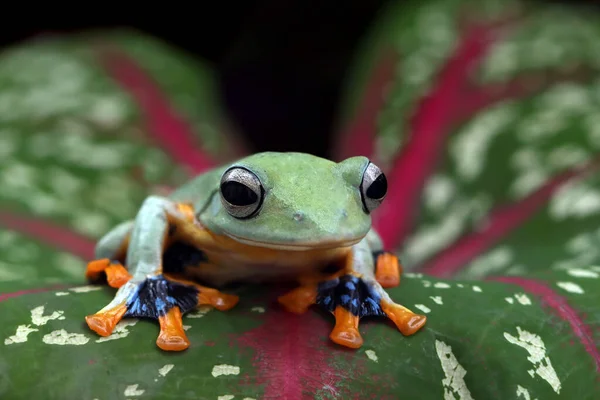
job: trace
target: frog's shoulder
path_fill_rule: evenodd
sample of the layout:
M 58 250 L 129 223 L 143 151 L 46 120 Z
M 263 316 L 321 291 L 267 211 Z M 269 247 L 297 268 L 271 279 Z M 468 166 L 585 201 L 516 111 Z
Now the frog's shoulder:
M 179 187 L 169 195 L 169 199 L 178 202 L 192 203 L 196 206 L 206 203 L 218 189 L 219 184 L 222 174 L 227 168 L 227 166 L 219 166 L 198 175 L 189 180 L 188 182 Z

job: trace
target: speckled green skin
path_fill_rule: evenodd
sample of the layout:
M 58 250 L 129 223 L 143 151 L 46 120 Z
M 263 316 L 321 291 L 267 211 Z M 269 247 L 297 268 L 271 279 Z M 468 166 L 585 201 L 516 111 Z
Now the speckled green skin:
M 329 243 L 356 242 L 367 234 L 371 226 L 371 217 L 363 208 L 360 192 L 361 178 L 370 160 L 365 157 L 353 157 L 339 163 L 307 154 L 265 152 L 249 156 L 231 164 L 212 170 L 195 178 L 172 194 L 171 198 L 177 202 L 193 199 L 194 207 L 202 224 L 212 232 L 268 244 L 318 246 Z M 223 208 L 218 192 L 220 180 L 223 172 L 233 166 L 245 167 L 257 175 L 265 191 L 264 201 L 259 213 L 252 218 L 241 220 L 233 217 Z M 303 217 L 297 218 L 300 212 Z

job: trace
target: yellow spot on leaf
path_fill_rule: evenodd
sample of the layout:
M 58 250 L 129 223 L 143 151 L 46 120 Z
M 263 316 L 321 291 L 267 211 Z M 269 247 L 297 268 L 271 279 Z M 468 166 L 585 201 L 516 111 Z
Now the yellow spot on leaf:
M 96 340 L 96 343 L 100 343 L 108 341 L 122 338 L 127 337 L 130 332 L 127 327 L 135 325 L 138 321 L 137 319 L 133 319 L 129 320 L 122 320 L 116 325 L 114 330 L 112 334 L 106 337 L 102 337 Z
M 140 396 L 146 391 L 142 389 L 138 390 L 138 384 L 133 384 L 135 385 L 130 385 L 125 389 L 124 394 L 126 396 Z
M 365 353 L 367 357 L 371 360 L 375 362 L 378 362 L 378 357 L 375 352 L 376 351 L 370 350 L 366 350 Z
M 225 364 L 221 364 L 219 365 L 215 365 L 213 368 L 211 373 L 213 377 L 217 377 L 223 375 L 238 375 L 240 372 L 240 367 L 238 366 L 229 365 Z
M 440 361 L 445 377 L 442 381 L 442 385 L 444 386 L 444 399 L 455 399 L 458 397 L 459 400 L 473 400 L 473 399 L 464 379 L 467 372 L 458 361 L 452 351 L 452 347 L 441 341 L 437 340 L 435 343 L 437 355 Z
M 584 290 L 578 284 L 571 282 L 557 282 L 557 286 L 568 292 L 576 294 L 583 294 Z
M 52 345 L 82 345 L 86 344 L 90 339 L 82 334 L 72 333 L 67 332 L 63 329 L 52 332 L 46 335 L 42 339 L 44 343 Z
M 169 364 L 165 365 L 161 368 L 158 370 L 159 374 L 163 377 L 165 376 L 173 369 L 174 365 L 172 364 Z
M 524 400 L 531 400 L 531 399 L 530 395 L 527 389 L 519 385 L 517 385 L 517 389 L 516 393 L 517 397 L 523 397 Z
M 99 286 L 87 285 L 85 286 L 84 286 L 68 289 L 76 293 L 85 293 L 93 291 L 101 290 L 103 286 Z
M 198 307 L 198 308 L 195 312 L 186 314 L 186 317 L 189 318 L 201 318 L 205 316 L 212 308 L 208 306 L 200 306 L 202 307 Z
M 427 313 L 431 312 L 431 309 L 428 307 L 422 304 L 416 304 L 415 307 L 416 308 L 425 313 Z
M 44 315 L 44 306 L 39 306 L 31 310 L 31 317 L 32 323 L 38 326 L 45 325 L 48 321 L 52 320 L 61 319 L 65 319 L 63 315 L 65 313 L 62 311 L 56 311 L 49 315 Z
M 577 269 L 573 268 L 573 269 L 566 270 L 568 274 L 574 277 L 583 278 L 596 278 L 600 277 L 600 275 L 596 272 L 588 270 L 582 269 Z
M 544 343 L 540 336 L 527 331 L 517 326 L 518 338 L 504 331 L 504 338 L 509 342 L 525 349 L 529 354 L 527 360 L 531 362 L 535 370 L 530 372 L 533 377 L 533 372 L 534 372 L 549 384 L 556 393 L 559 394 L 561 387 L 561 383 L 546 352 L 546 348 Z
M 523 305 L 530 305 L 532 304 L 531 301 L 527 295 L 523 293 L 519 293 L 515 294 L 515 297 L 518 302 Z
M 15 335 L 9 337 L 5 339 L 4 344 L 7 345 L 26 342 L 29 334 L 33 332 L 38 331 L 38 329 L 32 328 L 28 325 L 20 325 L 17 329 Z

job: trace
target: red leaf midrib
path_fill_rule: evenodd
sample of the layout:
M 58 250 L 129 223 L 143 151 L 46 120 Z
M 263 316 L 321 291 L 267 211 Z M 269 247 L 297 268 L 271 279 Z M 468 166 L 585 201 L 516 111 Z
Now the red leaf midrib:
M 433 258 L 422 263 L 417 269 L 434 276 L 441 278 L 447 278 L 451 277 L 466 267 L 469 262 L 497 243 L 501 239 L 520 226 L 542 208 L 555 193 L 567 184 L 580 180 L 600 169 L 600 156 L 597 157 L 585 165 L 564 172 L 554 177 L 532 193 L 517 202 L 497 207 L 485 219 L 485 226 L 481 229 L 463 236 L 444 250 L 436 254 Z
M 260 326 L 236 337 L 236 342 L 243 348 L 250 348 L 253 352 L 254 365 L 259 371 L 253 383 L 265 385 L 264 398 L 300 399 L 309 398 L 326 383 L 332 390 L 336 391 L 336 382 L 342 378 L 341 371 L 336 371 L 332 365 L 332 358 L 336 353 L 327 346 L 322 344 L 322 336 L 318 332 L 327 332 L 333 327 L 311 310 L 302 315 L 296 315 L 281 309 L 276 304 L 274 309 L 269 310 Z
M 174 108 L 156 83 L 136 61 L 123 51 L 113 47 L 99 47 L 97 54 L 101 64 L 109 75 L 138 105 L 142 113 L 147 131 L 170 156 L 181 165 L 187 168 L 191 175 L 198 174 L 216 166 L 216 161 L 207 152 L 200 150 L 194 133 L 194 129 Z
M 411 132 L 388 174 L 390 178 L 389 190 L 385 200 L 375 215 L 374 224 L 387 247 L 394 247 L 404 239 L 412 227 L 415 216 L 414 210 L 418 202 L 427 177 L 431 175 L 437 164 L 447 136 L 456 120 L 457 109 L 464 100 L 463 90 L 469 81 L 471 72 L 486 56 L 493 43 L 493 34 L 498 27 L 496 23 L 489 25 L 470 27 L 460 41 L 454 54 L 441 70 L 434 88 L 420 103 L 411 121 Z
M 380 111 L 384 106 L 386 101 L 385 90 L 388 84 L 393 81 L 398 61 L 398 55 L 393 49 L 385 49 L 376 62 L 372 72 L 368 78 L 363 96 L 359 105 L 356 110 L 357 115 L 346 125 L 342 131 L 337 134 L 337 140 L 333 147 L 334 152 L 333 156 L 336 161 L 341 161 L 347 158 L 361 155 L 371 157 L 374 152 L 374 145 L 376 134 L 377 122 L 377 118 Z
M 38 218 L 13 213 L 6 211 L 0 211 L 0 225 L 4 226 L 12 230 L 36 239 L 51 246 L 55 247 L 84 259 L 90 259 L 94 256 L 95 240 L 75 232 L 56 223 Z

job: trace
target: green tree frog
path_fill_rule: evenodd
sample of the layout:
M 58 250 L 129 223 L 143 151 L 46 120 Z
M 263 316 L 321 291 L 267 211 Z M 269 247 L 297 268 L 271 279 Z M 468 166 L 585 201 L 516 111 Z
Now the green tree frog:
M 334 314 L 335 325 L 329 336 L 334 343 L 351 348 L 359 348 L 364 342 L 358 330 L 359 318 L 367 316 L 383 316 L 392 320 L 403 335 L 412 335 L 425 325 L 426 318 L 393 301 L 383 288 L 398 286 L 402 268 L 396 256 L 384 250 L 381 239 L 371 226 L 371 214 L 382 202 L 387 192 L 387 180 L 382 171 L 365 157 L 353 157 L 338 163 L 308 154 L 265 152 L 249 156 L 229 165 L 219 167 L 199 175 L 167 197 L 151 196 L 144 201 L 135 219 L 119 224 L 98 241 L 94 260 L 87 265 L 86 275 L 92 282 L 104 278 L 110 286 L 118 289 L 113 300 L 98 312 L 85 318 L 88 326 L 101 336 L 108 336 L 123 317 L 158 318 L 161 330 L 156 342 L 159 348 L 168 351 L 182 351 L 191 345 L 183 329 L 182 315 L 201 305 L 208 305 L 223 311 L 236 306 L 239 297 L 221 291 L 228 283 L 269 281 L 274 283 L 293 280 L 298 286 L 277 299 L 287 311 L 302 314 L 315 304 Z

